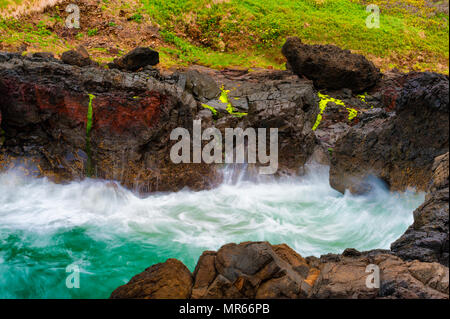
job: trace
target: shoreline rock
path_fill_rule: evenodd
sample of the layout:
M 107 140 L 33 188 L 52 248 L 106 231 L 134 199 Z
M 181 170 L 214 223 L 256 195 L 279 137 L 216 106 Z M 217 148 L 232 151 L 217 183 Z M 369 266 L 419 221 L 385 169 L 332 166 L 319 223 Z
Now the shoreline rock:
M 175 298 L 182 296 L 187 299 L 276 299 L 283 298 L 296 299 L 300 298 L 321 299 L 328 298 L 351 299 L 411 299 L 422 298 L 449 299 L 449 268 L 440 264 L 415 261 L 404 261 L 388 251 L 376 250 L 365 252 L 359 252 L 353 249 L 348 249 L 339 255 L 328 254 L 320 258 L 312 257 L 303 258 L 286 244 L 272 245 L 266 242 L 245 242 L 238 244 L 226 244 L 217 251 L 205 251 L 200 257 L 191 278 L 191 273 L 183 268 L 182 275 L 186 279 L 179 281 L 180 274 L 175 274 L 172 266 L 175 262 L 184 266 L 181 262 L 171 259 L 151 267 L 131 279 L 129 283 L 121 286 L 114 291 L 110 298 Z M 373 288 L 366 286 L 366 278 L 371 273 L 366 271 L 368 265 L 377 265 L 380 270 L 380 287 Z M 173 273 L 174 279 L 170 279 Z M 190 295 L 185 293 L 191 291 Z
M 449 265 L 449 152 L 436 158 L 434 164 L 432 183 L 429 187 L 425 202 L 419 208 L 414 211 L 414 222 L 402 236 L 391 245 L 391 249 L 393 253 L 405 260 L 417 260 L 429 262 L 438 262 L 448 267 Z
M 382 179 L 388 185 L 391 190 L 404 190 L 408 187 L 415 187 L 420 191 L 426 190 L 432 174 L 432 167 L 435 157 L 443 154 L 449 151 L 449 108 L 448 77 L 439 74 L 426 72 L 422 73 L 412 72 L 404 76 L 404 85 L 396 90 L 399 94 L 396 99 L 395 112 L 366 121 L 362 121 L 357 125 L 350 128 L 336 143 L 331 157 L 330 178 L 330 185 L 343 194 L 347 188 L 353 193 L 364 192 L 371 187 L 365 180 L 372 176 Z

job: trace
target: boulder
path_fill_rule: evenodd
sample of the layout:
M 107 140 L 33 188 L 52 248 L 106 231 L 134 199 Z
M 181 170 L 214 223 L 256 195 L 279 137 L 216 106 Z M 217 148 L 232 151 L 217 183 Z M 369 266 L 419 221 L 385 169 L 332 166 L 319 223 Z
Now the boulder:
M 417 260 L 429 262 L 438 262 L 448 267 L 449 259 L 449 153 L 436 158 L 433 168 L 433 173 L 432 182 L 428 190 L 425 202 L 419 208 L 414 211 L 414 222 L 402 236 L 391 245 L 391 250 L 398 256 L 406 260 Z
M 111 299 L 188 299 L 191 293 L 192 283 L 192 275 L 185 265 L 176 259 L 169 259 L 163 263 L 156 264 L 148 268 L 143 272 L 135 276 L 126 284 L 115 289 L 110 296 Z
M 61 59 L 64 63 L 72 65 L 81 67 L 88 66 L 93 64 L 93 61 L 91 60 L 88 51 L 82 46 L 78 46 L 77 49 L 64 52 L 61 56 Z M 41 53 L 40 58 L 44 57 Z
M 342 193 L 349 188 L 354 194 L 370 189 L 370 183 L 366 182 L 372 176 L 380 178 L 393 190 L 404 190 L 408 187 L 415 187 L 419 190 L 426 190 L 432 175 L 432 166 L 435 158 L 449 151 L 449 110 L 448 77 L 439 74 L 426 72 L 424 73 L 412 72 L 405 77 L 403 86 L 395 90 L 398 94 L 395 107 L 395 111 L 383 116 L 372 117 L 374 120 L 365 120 L 352 127 L 337 141 L 332 154 L 330 172 L 330 185 Z
M 335 89 L 348 88 L 355 92 L 362 92 L 375 85 L 381 76 L 379 71 L 372 62 L 368 61 L 364 56 L 352 53 L 348 50 L 343 50 L 336 46 L 332 45 L 311 45 L 303 44 L 299 38 L 295 37 L 289 37 L 281 49 L 288 62 L 290 69 L 296 74 L 300 76 L 304 76 L 314 81 L 315 85 L 320 88 Z
M 134 49 L 122 57 L 114 59 L 114 64 L 121 69 L 131 71 L 135 71 L 148 65 L 153 66 L 159 63 L 159 53 L 147 47 L 139 47 Z

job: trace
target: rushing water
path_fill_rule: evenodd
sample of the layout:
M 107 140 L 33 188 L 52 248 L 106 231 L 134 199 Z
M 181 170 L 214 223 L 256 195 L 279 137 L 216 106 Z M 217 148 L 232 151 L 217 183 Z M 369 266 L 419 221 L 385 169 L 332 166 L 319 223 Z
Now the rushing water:
M 214 190 L 198 192 L 184 191 L 173 193 L 154 194 L 146 198 L 141 198 L 121 187 L 112 187 L 109 182 L 89 180 L 59 186 L 44 179 L 32 179 L 13 171 L 0 174 L 0 298 L 106 298 L 113 290 L 150 265 L 171 258 L 181 259 L 192 271 L 201 252 L 206 249 L 215 250 L 225 243 L 266 240 L 272 243 L 286 243 L 304 256 L 333 252 L 338 253 L 349 247 L 365 250 L 377 248 L 389 248 L 390 244 L 401 235 L 412 222 L 412 212 L 424 199 L 424 194 L 406 193 L 390 193 L 379 184 L 370 195 L 362 196 L 342 195 L 329 187 L 327 170 L 322 168 L 303 178 L 259 183 L 241 181 L 234 184 L 226 183 Z M 81 270 L 79 289 L 67 289 L 66 284 L 66 266 L 76 264 Z

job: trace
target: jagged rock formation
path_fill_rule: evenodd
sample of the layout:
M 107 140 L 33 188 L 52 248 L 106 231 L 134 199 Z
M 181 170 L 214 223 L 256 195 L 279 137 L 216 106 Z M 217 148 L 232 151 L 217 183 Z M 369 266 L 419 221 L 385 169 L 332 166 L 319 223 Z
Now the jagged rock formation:
M 368 61 L 363 55 L 353 54 L 348 50 L 343 50 L 336 46 L 332 45 L 311 45 L 303 44 L 299 38 L 295 37 L 290 37 L 286 41 L 282 48 L 282 52 L 288 61 L 288 65 L 291 70 L 300 76 L 305 76 L 313 81 L 318 88 L 335 89 L 347 88 L 357 92 L 361 92 L 375 85 L 381 76 L 379 71 L 372 62 Z
M 435 157 L 448 152 L 449 134 L 449 112 L 448 77 L 434 73 L 418 73 L 414 72 L 407 75 L 407 79 L 402 87 L 398 89 L 400 93 L 396 100 L 395 113 L 386 114 L 367 121 L 362 121 L 351 129 L 337 141 L 331 158 L 330 183 L 337 191 L 344 192 L 346 188 L 356 193 L 367 190 L 368 186 L 363 180 L 371 175 L 381 178 L 389 185 L 392 190 L 403 190 L 408 187 L 415 187 L 419 190 L 426 190 L 432 174 L 432 165 Z
M 80 179 L 87 175 L 119 181 L 126 187 L 142 192 L 179 190 L 186 186 L 196 190 L 213 187 L 221 182 L 220 165 L 196 164 L 173 164 L 170 159 L 170 147 L 177 142 L 169 140 L 173 128 L 182 127 L 192 132 L 193 119 L 202 119 L 204 128 L 214 126 L 224 132 L 225 127 L 279 128 L 279 152 L 280 172 L 283 168 L 295 171 L 305 163 L 316 147 L 317 141 L 311 130 L 317 111 L 317 102 L 311 81 L 299 79 L 289 72 L 277 71 L 264 71 L 249 73 L 245 71 L 215 71 L 204 68 L 198 69 L 219 87 L 229 91 L 228 96 L 230 103 L 236 111 L 249 113 L 247 116 L 237 117 L 227 112 L 215 115 L 201 105 L 217 95 L 203 89 L 193 91 L 192 87 L 201 87 L 205 82 L 185 70 L 162 75 L 155 69 L 145 67 L 134 73 L 98 68 L 91 66 L 81 67 L 65 64 L 58 60 L 37 55 L 23 57 L 17 54 L 1 53 L 0 58 L 0 108 L 4 141 L 0 154 L 1 167 L 6 168 L 19 164 L 27 167 L 31 175 L 50 177 L 53 181 L 64 181 Z
M 449 152 L 444 155 L 437 157 L 434 164 L 432 182 L 429 188 L 424 204 L 414 211 L 414 222 L 402 236 L 391 245 L 391 250 L 400 257 L 406 260 L 417 260 L 429 262 L 438 262 L 448 267 L 449 259 Z
M 170 259 L 164 263 L 155 265 L 133 278 L 129 283 L 118 288 L 112 293 L 111 298 L 170 298 L 181 296 L 194 299 L 217 298 L 227 298 L 231 299 L 250 298 L 266 299 L 271 298 L 437 298 L 448 299 L 449 287 L 449 269 L 437 263 L 426 263 L 417 261 L 406 262 L 386 251 L 377 250 L 361 253 L 353 249 L 348 249 L 341 255 L 324 255 L 320 259 L 313 257 L 303 258 L 286 245 L 271 245 L 266 242 L 247 242 L 239 244 L 228 244 L 220 248 L 217 252 L 206 251 L 200 257 L 191 279 L 190 272 L 183 268 L 177 275 L 174 264 L 179 270 L 181 262 Z M 369 274 L 366 269 L 369 264 L 378 266 L 380 270 L 380 288 L 374 288 L 366 286 L 366 279 Z M 190 295 L 186 295 L 186 291 L 191 291 Z M 181 275 L 184 280 L 179 280 Z M 173 275 L 174 279 L 169 278 Z

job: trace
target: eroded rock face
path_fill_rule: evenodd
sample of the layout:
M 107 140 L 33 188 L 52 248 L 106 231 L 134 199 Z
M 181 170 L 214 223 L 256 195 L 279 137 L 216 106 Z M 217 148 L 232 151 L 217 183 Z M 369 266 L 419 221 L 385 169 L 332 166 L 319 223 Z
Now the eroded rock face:
M 110 297 L 112 299 L 187 299 L 191 295 L 192 281 L 192 275 L 185 265 L 176 259 L 169 259 L 164 263 L 156 264 L 148 268 L 143 272 L 135 276 L 126 284 L 114 290 Z
M 408 75 L 396 101 L 395 112 L 369 121 L 362 121 L 351 129 L 337 141 L 331 158 L 330 179 L 331 186 L 343 193 L 347 188 L 356 193 L 364 191 L 369 188 L 364 180 L 371 175 L 381 178 L 389 185 L 392 190 L 403 190 L 408 187 L 415 187 L 419 190 L 426 190 L 432 174 L 432 165 L 435 157 L 448 152 L 449 134 L 449 110 L 448 77 L 434 73 L 417 73 L 413 72 Z
M 437 157 L 433 166 L 433 173 L 432 182 L 429 188 L 424 204 L 414 211 L 414 222 L 402 236 L 391 245 L 391 250 L 400 257 L 407 260 L 417 260 L 429 262 L 438 262 L 448 267 L 449 259 L 449 152 L 444 155 Z
M 367 60 L 363 55 L 353 54 L 348 50 L 343 50 L 336 46 L 332 45 L 311 45 L 303 44 L 299 38 L 295 37 L 289 37 L 283 46 L 282 52 L 288 61 L 288 64 L 292 71 L 300 76 L 305 76 L 313 81 L 317 87 L 331 89 L 349 88 L 355 92 L 361 92 L 375 85 L 380 78 L 380 73 L 373 63 Z

